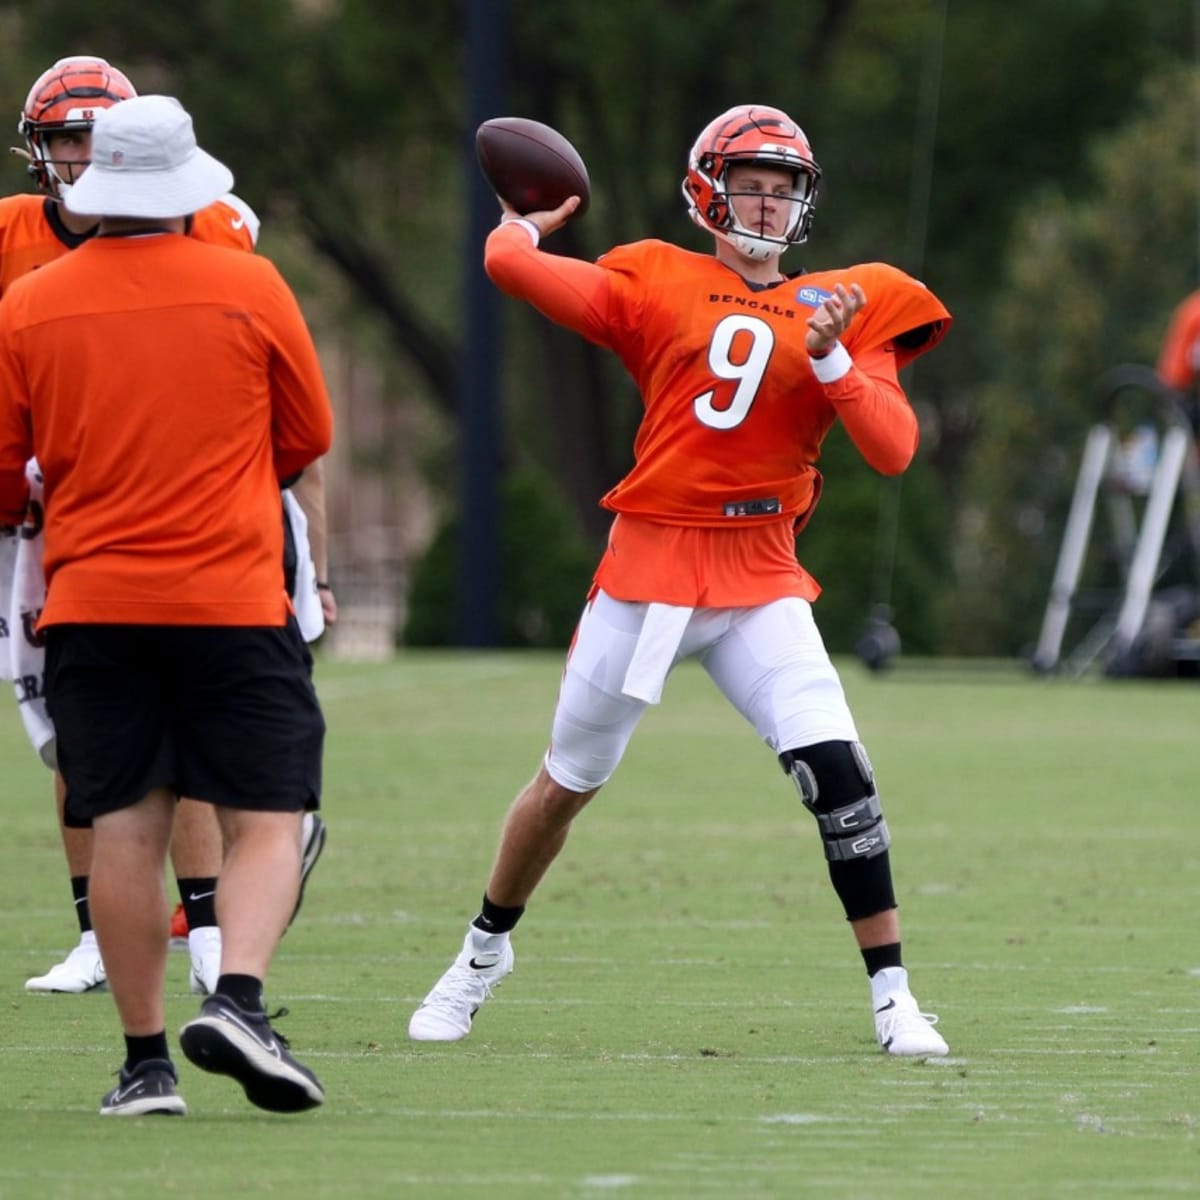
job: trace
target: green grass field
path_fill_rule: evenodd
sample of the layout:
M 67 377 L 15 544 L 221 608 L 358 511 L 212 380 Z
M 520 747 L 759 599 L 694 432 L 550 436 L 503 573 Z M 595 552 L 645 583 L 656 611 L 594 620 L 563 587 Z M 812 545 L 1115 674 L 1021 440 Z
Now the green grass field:
M 1068 683 L 905 666 L 879 679 L 846 662 L 844 680 L 881 783 L 905 925 L 905 956 L 922 1006 L 939 1013 L 953 1056 L 937 1062 L 889 1060 L 874 1045 L 865 973 L 828 885 L 814 826 L 772 758 L 694 666 L 673 675 L 663 706 L 649 713 L 617 777 L 583 817 L 514 939 L 518 966 L 462 1044 L 414 1045 L 405 1037 L 409 1013 L 455 952 L 481 893 L 503 812 L 543 750 L 560 666 L 558 655 L 409 654 L 383 666 L 317 665 L 329 726 L 325 798 L 331 840 L 272 972 L 267 998 L 292 1010 L 278 1025 L 325 1082 L 329 1103 L 316 1114 L 277 1118 L 250 1108 L 235 1085 L 179 1062 L 188 1118 L 103 1121 L 95 1113 L 122 1055 L 111 997 L 28 996 L 21 987 L 76 940 L 46 775 L 24 743 L 13 707 L 0 714 L 5 835 L 0 847 L 0 1197 L 93 1200 L 153 1196 L 656 1199 L 671 1198 L 1147 1197 L 1200 1195 L 1199 697 L 1194 684 Z M 185 954 L 171 955 L 168 984 L 171 1032 L 193 1013 Z

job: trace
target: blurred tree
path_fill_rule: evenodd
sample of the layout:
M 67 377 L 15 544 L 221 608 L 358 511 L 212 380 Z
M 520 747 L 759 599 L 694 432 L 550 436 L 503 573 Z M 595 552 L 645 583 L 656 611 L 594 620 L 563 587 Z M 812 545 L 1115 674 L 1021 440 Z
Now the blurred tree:
M 1058 185 L 1043 186 L 1022 215 L 995 303 L 993 329 L 997 345 L 1007 349 L 982 392 L 986 438 L 980 439 L 972 465 L 967 501 L 962 511 L 961 588 L 954 642 L 970 651 L 1017 653 L 1035 638 L 1042 617 L 1087 428 L 1105 415 L 1096 387 L 1099 376 L 1122 362 L 1153 365 L 1173 307 L 1198 284 L 1197 129 L 1200 84 L 1192 67 L 1172 66 L 1151 77 L 1122 129 L 1098 143 L 1090 161 L 1096 184 L 1086 199 L 1071 200 Z M 1104 564 L 1092 559 L 1092 580 Z
M 556 486 L 536 470 L 525 468 L 512 471 L 504 481 L 500 522 L 500 556 L 507 567 L 500 586 L 496 642 L 505 647 L 562 647 L 568 644 L 587 593 L 594 564 L 592 550 L 567 516 Z M 413 573 L 402 640 L 406 645 L 441 646 L 458 644 L 454 600 L 459 582 L 457 567 L 465 524 L 460 513 L 452 513 L 441 525 Z

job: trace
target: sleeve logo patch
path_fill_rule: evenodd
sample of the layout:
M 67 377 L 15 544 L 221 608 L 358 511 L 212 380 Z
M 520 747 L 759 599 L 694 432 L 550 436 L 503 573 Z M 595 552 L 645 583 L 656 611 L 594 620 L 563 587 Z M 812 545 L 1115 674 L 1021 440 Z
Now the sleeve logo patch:
M 798 289 L 796 296 L 798 303 L 814 308 L 818 307 L 833 294 L 826 289 L 809 286 L 805 286 Z

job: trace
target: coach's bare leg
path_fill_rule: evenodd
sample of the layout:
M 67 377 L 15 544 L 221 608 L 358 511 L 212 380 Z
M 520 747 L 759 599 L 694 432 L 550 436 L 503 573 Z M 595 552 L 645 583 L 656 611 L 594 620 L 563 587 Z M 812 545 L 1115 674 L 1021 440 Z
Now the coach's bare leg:
M 263 981 L 274 953 L 294 910 L 300 884 L 302 813 L 268 812 L 231 809 L 221 806 L 217 810 L 228 849 L 218 881 L 216 900 L 218 920 L 222 933 L 221 974 L 248 974 Z
M 165 1026 L 163 993 L 167 953 L 169 912 L 164 872 L 176 802 L 173 793 L 155 788 L 136 804 L 95 819 L 93 829 L 94 846 L 89 887 L 89 905 L 108 980 L 125 1034 L 144 1037 L 161 1032 Z
M 206 802 L 182 798 L 178 805 L 170 852 L 172 865 L 176 878 L 187 879 L 218 876 L 222 867 L 223 849 L 221 828 L 214 806 Z
M 597 792 L 598 788 L 581 793 L 568 790 L 553 780 L 542 764 L 532 781 L 517 795 L 507 814 L 496 859 L 485 892 L 493 903 L 505 907 L 524 906 L 565 843 L 571 822 Z

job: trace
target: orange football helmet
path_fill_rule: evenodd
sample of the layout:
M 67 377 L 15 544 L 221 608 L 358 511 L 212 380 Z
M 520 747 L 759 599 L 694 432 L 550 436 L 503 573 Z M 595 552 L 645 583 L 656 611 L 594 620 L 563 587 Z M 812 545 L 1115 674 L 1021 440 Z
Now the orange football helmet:
M 789 246 L 805 242 L 811 225 L 821 173 L 804 132 L 781 109 L 760 105 L 740 105 L 718 116 L 702 131 L 691 150 L 682 190 L 689 207 L 689 215 L 697 224 L 720 237 L 751 259 L 762 261 L 779 255 Z M 795 213 L 782 236 L 759 235 L 741 224 L 728 197 L 727 168 L 738 163 L 757 163 L 792 172 L 796 181 L 792 198 Z
M 19 118 L 18 129 L 28 146 L 29 171 L 40 189 L 59 199 L 63 198 L 70 186 L 58 173 L 55 161 L 50 157 L 45 140 L 47 134 L 65 130 L 91 131 L 96 111 L 137 95 L 135 88 L 125 75 L 102 58 L 91 56 L 71 56 L 59 60 L 36 80 L 30 90 Z

